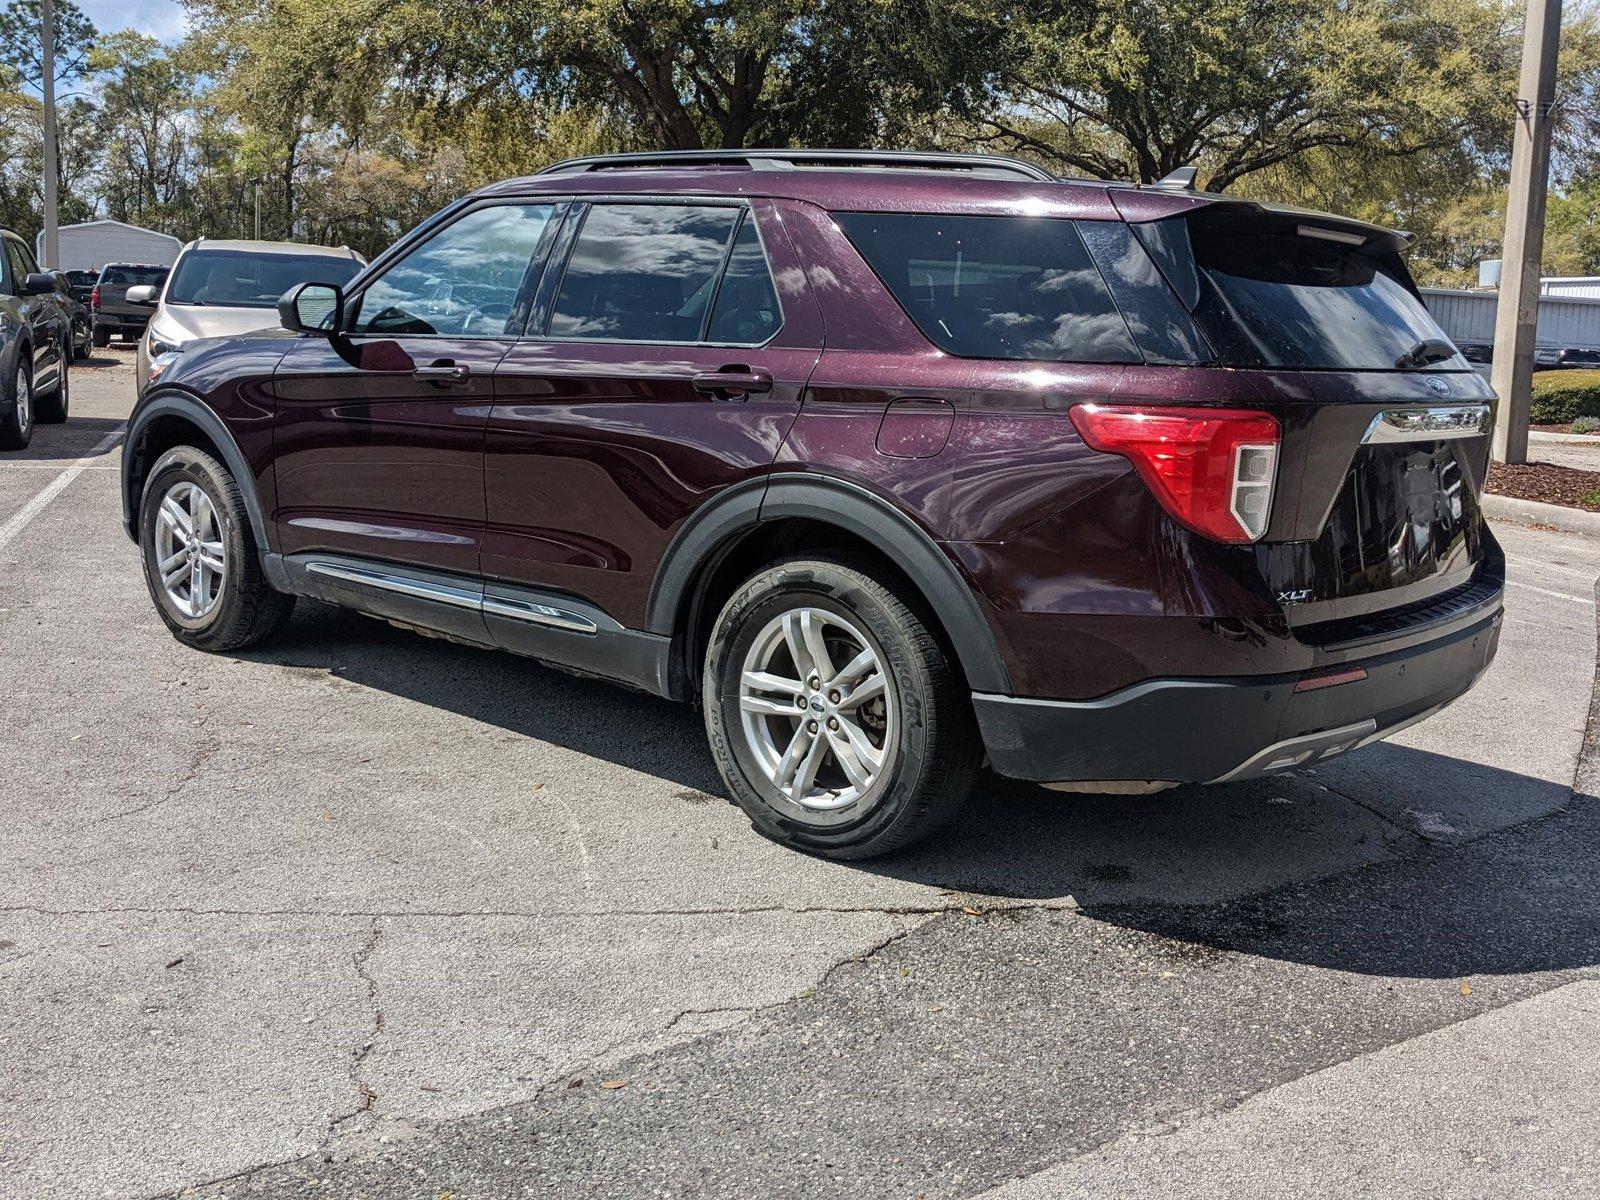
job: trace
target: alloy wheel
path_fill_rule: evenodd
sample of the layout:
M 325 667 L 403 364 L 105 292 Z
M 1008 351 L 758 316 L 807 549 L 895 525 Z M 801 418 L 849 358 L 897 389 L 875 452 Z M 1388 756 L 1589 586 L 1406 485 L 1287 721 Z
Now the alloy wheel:
M 849 620 L 836 612 L 816 607 L 798 607 L 775 616 L 753 640 L 742 665 L 739 688 L 741 724 L 747 750 L 771 786 L 790 803 L 813 812 L 828 812 L 859 802 L 891 767 L 896 740 L 897 700 L 892 680 L 873 643 Z
M 31 428 L 33 419 L 31 385 L 27 373 L 19 368 L 17 375 L 15 392 L 16 400 L 16 420 L 18 428 L 24 438 Z
M 166 491 L 159 504 L 155 527 L 155 551 L 158 577 L 168 602 L 176 614 L 187 621 L 202 621 L 217 607 L 226 584 L 227 550 L 216 508 L 207 492 L 189 480 L 178 480 Z

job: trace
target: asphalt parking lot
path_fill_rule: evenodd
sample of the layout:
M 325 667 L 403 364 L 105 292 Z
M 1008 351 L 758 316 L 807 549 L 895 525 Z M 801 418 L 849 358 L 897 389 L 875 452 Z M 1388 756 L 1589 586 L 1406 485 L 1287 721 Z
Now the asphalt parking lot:
M 1600 1137 L 1600 807 L 1583 745 L 1593 692 L 1598 542 L 1519 526 L 1498 526 L 1512 572 L 1500 659 L 1462 703 L 1386 743 L 1274 780 L 1140 797 L 1066 797 L 985 777 L 961 821 L 929 846 L 868 864 L 826 864 L 766 844 L 723 797 L 694 712 L 512 658 L 421 638 L 357 616 L 304 604 L 280 642 L 236 657 L 205 657 L 171 640 L 151 606 L 118 513 L 115 437 L 132 401 L 131 351 L 112 348 L 74 370 L 74 419 L 0 459 L 0 1192 L 40 1200 L 167 1195 L 476 1198 L 513 1196 L 852 1197 L 1269 1196 L 1336 1187 L 1340 1195 L 1594 1194 Z

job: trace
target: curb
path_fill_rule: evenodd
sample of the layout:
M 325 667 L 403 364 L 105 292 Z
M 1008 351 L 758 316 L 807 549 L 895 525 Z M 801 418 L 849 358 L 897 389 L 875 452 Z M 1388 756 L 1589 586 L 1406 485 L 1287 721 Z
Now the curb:
M 1536 442 L 1567 444 L 1600 444 L 1600 435 L 1575 434 L 1530 430 L 1529 435 L 1529 441 Z
M 1484 492 L 1480 504 L 1483 514 L 1492 519 L 1550 527 L 1565 532 L 1600 538 L 1600 513 Z

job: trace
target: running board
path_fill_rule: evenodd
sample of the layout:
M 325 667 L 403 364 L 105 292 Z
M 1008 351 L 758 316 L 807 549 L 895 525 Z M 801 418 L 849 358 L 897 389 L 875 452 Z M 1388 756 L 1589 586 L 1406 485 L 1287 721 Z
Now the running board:
M 271 554 L 262 556 L 268 579 L 276 588 L 375 616 L 408 627 L 487 648 L 506 649 L 573 673 L 601 678 L 670 698 L 685 699 L 686 684 L 672 673 L 672 638 L 626 628 L 597 607 L 576 598 L 448 573 L 319 553 L 286 556 Z
M 490 596 L 478 591 L 417 579 L 376 570 L 323 561 L 309 561 L 306 570 L 312 574 L 378 588 L 416 598 L 483 612 L 511 620 L 525 621 L 590 635 L 596 634 L 599 627 L 595 621 L 579 613 L 551 605 L 505 596 Z

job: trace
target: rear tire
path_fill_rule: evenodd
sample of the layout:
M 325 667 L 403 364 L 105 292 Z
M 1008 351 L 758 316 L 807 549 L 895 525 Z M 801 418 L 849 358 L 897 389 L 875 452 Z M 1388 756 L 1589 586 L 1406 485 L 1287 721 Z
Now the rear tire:
M 96 324 L 93 328 L 91 336 L 92 345 L 97 348 L 104 348 L 109 345 L 110 337 L 110 332 L 106 327 Z
M 268 638 L 282 627 L 293 610 L 295 597 L 275 591 L 265 579 L 241 489 L 227 468 L 197 447 L 179 446 L 162 455 L 152 467 L 144 487 L 139 517 L 140 545 L 146 581 L 156 608 L 175 637 L 189 646 L 212 652 L 234 651 Z
M 980 746 L 963 682 L 942 645 L 915 610 L 874 575 L 871 560 L 844 555 L 781 561 L 753 576 L 732 595 L 715 622 L 701 678 L 709 744 L 723 780 L 758 832 L 790 848 L 832 859 L 860 859 L 885 854 L 928 836 L 949 821 L 965 802 L 980 760 Z
M 59 424 L 65 422 L 68 418 L 70 404 L 70 373 L 67 360 L 64 355 L 60 365 L 60 371 L 56 387 L 48 396 L 35 396 L 35 419 L 40 424 Z
M 30 373 L 25 365 L 19 364 L 9 381 L 0 380 L 0 450 L 14 450 L 26 448 L 31 440 L 34 427 L 33 403 Z

